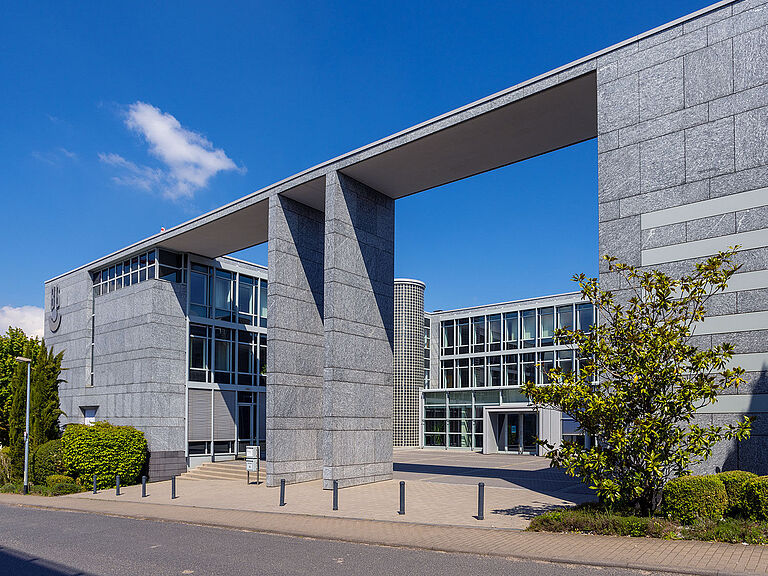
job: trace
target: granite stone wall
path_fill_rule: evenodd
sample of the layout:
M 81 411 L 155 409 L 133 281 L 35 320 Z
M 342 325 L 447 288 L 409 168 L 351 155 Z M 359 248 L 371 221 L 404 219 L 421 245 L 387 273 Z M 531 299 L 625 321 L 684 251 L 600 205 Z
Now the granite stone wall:
M 734 363 L 747 369 L 747 383 L 700 416 L 702 422 L 724 423 L 748 413 L 758 417 L 749 442 L 722 444 L 701 471 L 739 467 L 764 474 L 768 472 L 768 311 L 768 64 L 768 3 L 747 0 L 730 4 L 628 44 L 597 58 L 598 108 L 599 253 L 612 255 L 627 263 L 680 275 L 714 252 L 737 244 L 743 247 L 738 259 L 742 266 L 728 290 L 710 303 L 708 320 L 696 330 L 703 346 L 728 341 L 736 345 Z M 600 280 L 607 289 L 622 290 L 619 280 L 601 264 Z
M 266 407 L 267 485 L 276 485 L 283 479 L 290 483 L 317 479 L 322 476 L 323 458 L 322 452 L 324 339 L 323 311 L 324 219 L 323 213 L 283 196 L 276 195 L 270 198 L 268 259 L 269 267 L 268 302 L 267 382 Z
M 323 486 L 330 488 L 334 479 L 344 486 L 389 479 L 392 475 L 394 268 L 394 200 L 338 172 L 332 172 L 326 177 L 324 304 L 325 316 L 325 363 L 323 393 Z

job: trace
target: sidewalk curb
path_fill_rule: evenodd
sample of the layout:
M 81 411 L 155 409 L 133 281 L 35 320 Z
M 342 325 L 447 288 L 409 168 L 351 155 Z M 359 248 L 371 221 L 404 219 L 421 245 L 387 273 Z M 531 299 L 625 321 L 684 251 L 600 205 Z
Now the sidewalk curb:
M 574 545 L 583 553 L 587 542 L 601 546 L 607 543 L 635 549 L 652 539 L 572 534 L 539 533 L 481 527 L 447 526 L 380 520 L 368 520 L 273 512 L 230 510 L 149 503 L 119 502 L 80 498 L 58 497 L 54 498 L 36 497 L 1 494 L 0 504 L 41 509 L 94 514 L 142 520 L 169 522 L 251 532 L 423 550 L 491 556 L 513 559 L 610 568 L 619 568 L 680 574 L 710 576 L 751 576 L 768 573 L 768 566 L 764 566 L 761 571 L 742 571 L 630 561 L 590 558 L 588 554 L 577 558 L 550 554 L 557 541 Z M 515 540 L 540 541 L 534 544 L 546 544 L 541 553 L 515 552 Z M 490 535 L 510 542 L 508 546 L 491 545 L 488 541 L 478 546 L 476 542 Z M 689 541 L 654 540 L 658 547 L 679 548 Z M 744 545 L 719 543 L 700 543 L 712 548 L 723 547 L 728 551 L 742 550 Z M 221 515 L 227 515 L 227 520 L 216 519 Z M 367 534 L 372 528 L 375 534 Z M 134 510 L 125 510 L 129 505 Z

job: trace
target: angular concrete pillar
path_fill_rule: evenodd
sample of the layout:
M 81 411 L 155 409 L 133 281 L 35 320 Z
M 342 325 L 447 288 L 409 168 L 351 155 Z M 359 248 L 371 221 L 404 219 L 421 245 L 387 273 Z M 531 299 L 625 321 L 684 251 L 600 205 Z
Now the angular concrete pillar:
M 325 366 L 323 396 L 323 479 L 325 488 L 330 488 L 334 479 L 342 487 L 389 479 L 392 475 L 393 341 L 394 295 L 394 200 L 347 176 L 334 172 L 326 176 L 324 303 L 325 317 Z
M 276 195 L 270 198 L 268 235 L 268 320 L 266 420 L 267 485 L 274 486 L 284 479 L 290 483 L 318 479 L 322 476 L 323 377 L 324 355 L 323 310 L 324 217 L 321 212 L 286 197 Z

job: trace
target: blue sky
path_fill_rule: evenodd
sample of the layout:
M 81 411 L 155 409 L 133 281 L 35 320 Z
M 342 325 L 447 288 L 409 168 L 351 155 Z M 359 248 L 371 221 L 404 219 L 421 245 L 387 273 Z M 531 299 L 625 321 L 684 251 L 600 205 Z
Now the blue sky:
M 706 6 L 707 1 L 457 2 L 439 2 L 113 3 L 5 2 L 0 23 L 0 180 L 3 203 L 0 251 L 0 325 L 41 322 L 42 281 L 325 160 L 485 96 Z M 596 273 L 596 144 L 592 141 L 396 202 L 396 274 L 426 281 L 426 307 L 443 309 L 569 291 L 572 273 Z M 266 264 L 266 247 L 256 247 L 245 256 Z

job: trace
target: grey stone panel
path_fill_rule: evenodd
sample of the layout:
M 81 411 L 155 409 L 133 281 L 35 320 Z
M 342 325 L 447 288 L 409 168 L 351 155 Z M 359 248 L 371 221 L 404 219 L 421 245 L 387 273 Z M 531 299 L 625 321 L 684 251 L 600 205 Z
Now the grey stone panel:
M 736 233 L 736 216 L 734 212 L 723 214 L 685 222 L 687 241 L 693 241 Z
M 602 203 L 640 194 L 640 158 L 638 145 L 615 149 L 598 155 L 598 199 Z
M 618 129 L 638 122 L 639 116 L 639 104 L 638 77 L 636 74 L 603 84 L 598 83 L 598 134 Z
M 598 136 L 597 144 L 598 148 L 598 153 L 600 153 L 615 149 L 619 146 L 619 130 L 614 130 L 612 131 L 603 133 Z
M 716 10 L 684 23 L 683 28 L 684 33 L 690 32 L 698 29 L 703 28 L 727 18 L 731 16 L 732 12 L 732 6 L 728 5 Z
M 746 170 L 739 169 L 737 162 L 737 173 L 729 174 L 710 179 L 710 195 L 712 198 L 725 196 L 768 186 L 768 167 L 764 166 Z
M 746 10 L 739 11 L 735 8 L 734 13 L 732 17 L 713 24 L 707 28 L 709 43 L 713 44 L 729 38 L 744 34 L 768 24 L 768 13 L 765 2 L 761 1 L 754 6 Z
M 649 119 L 643 122 L 623 128 L 619 132 L 619 142 L 622 147 L 672 133 L 705 123 L 709 120 L 707 103 L 686 108 L 661 116 Z
M 717 316 L 737 313 L 737 293 L 734 292 L 713 294 L 707 301 L 705 307 L 707 316 Z
M 323 397 L 323 476 L 325 488 L 330 488 L 334 479 L 342 486 L 360 484 L 391 476 L 392 446 L 394 293 L 394 200 L 340 173 L 328 174 L 326 182 L 325 243 L 325 363 Z
M 741 170 L 768 164 L 768 132 L 764 129 L 768 121 L 768 107 L 763 107 L 758 109 L 747 111 L 736 116 L 735 133 L 736 169 Z
M 641 188 L 643 192 L 649 192 L 658 189 L 679 185 L 685 183 L 685 152 L 684 135 L 681 131 L 640 143 L 640 152 Z
M 620 217 L 620 200 L 614 200 L 612 201 L 598 203 L 598 218 L 600 222 L 610 221 Z
M 733 41 L 734 63 L 734 85 L 736 92 L 767 83 L 768 81 L 768 25 L 735 37 Z
M 727 342 L 733 345 L 735 354 L 742 354 L 768 352 L 768 329 L 762 330 L 740 332 L 736 332 L 725 334 L 712 334 L 713 344 L 716 345 Z
M 705 47 L 707 43 L 707 29 L 699 29 L 656 45 L 644 50 L 639 50 L 634 54 L 618 60 L 618 68 L 619 78 L 676 58 Z
M 768 105 L 768 91 L 764 85 L 763 85 L 708 102 L 709 112 L 709 119 L 713 121 L 719 119 Z
M 648 229 L 642 231 L 642 249 L 647 249 L 681 243 L 686 241 L 686 223 L 678 223 L 674 224 Z
M 620 216 L 624 217 L 637 215 L 657 210 L 679 206 L 708 199 L 709 195 L 709 181 L 698 181 L 680 186 L 655 191 L 623 199 L 620 202 Z
M 744 313 L 768 310 L 768 288 L 761 288 L 761 289 L 742 291 L 737 293 L 737 301 L 738 313 Z
M 735 232 L 743 232 L 761 229 L 768 228 L 768 206 L 741 210 L 735 213 Z
M 685 106 L 691 106 L 716 99 L 733 93 L 733 54 L 731 41 L 724 41 L 691 53 L 685 56 Z
M 641 243 L 640 216 L 632 216 L 611 221 L 599 223 L 599 253 L 601 258 L 605 255 L 614 256 L 624 263 L 640 266 L 641 262 Z M 606 270 L 607 266 L 601 259 L 600 266 L 601 271 Z
M 686 130 L 685 135 L 686 156 L 685 160 L 686 176 L 687 182 L 715 176 L 734 171 L 734 125 L 733 118 L 725 118 L 714 122 L 702 125 Z
M 639 117 L 641 121 L 671 113 L 683 108 L 684 104 L 683 79 L 683 58 L 676 58 L 662 63 L 639 72 Z
M 324 359 L 323 312 L 323 244 L 324 222 L 322 213 L 283 196 L 270 197 L 268 258 L 269 264 L 268 305 L 267 378 L 266 407 L 266 429 L 267 485 L 278 485 L 282 479 L 289 483 L 317 479 L 322 475 L 322 396 Z

